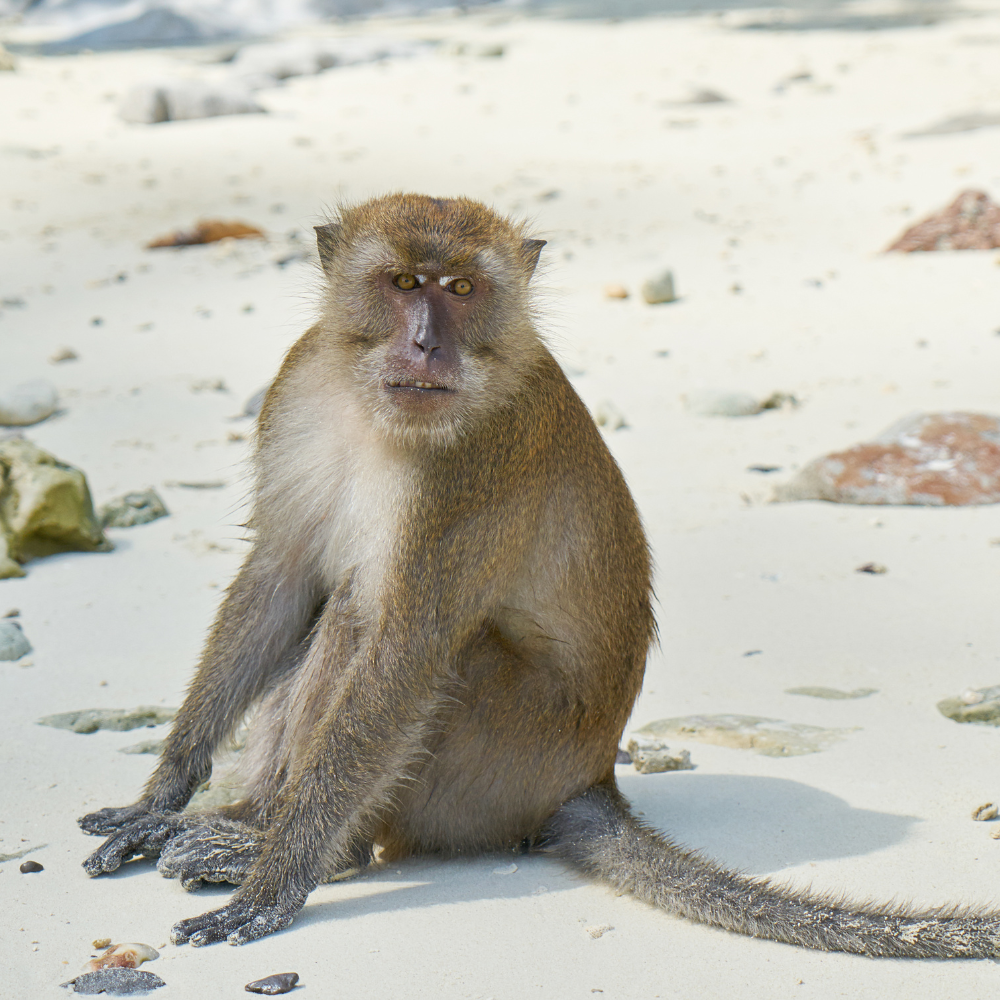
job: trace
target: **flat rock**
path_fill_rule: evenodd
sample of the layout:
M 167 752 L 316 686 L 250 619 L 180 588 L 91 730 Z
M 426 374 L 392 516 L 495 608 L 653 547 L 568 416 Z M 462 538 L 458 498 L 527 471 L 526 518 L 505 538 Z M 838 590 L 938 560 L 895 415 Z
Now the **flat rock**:
M 906 230 L 887 250 L 904 252 L 976 249 L 980 250 L 1000 247 L 1000 206 L 993 202 L 985 192 L 971 189 L 961 192 L 950 205 Z
M 646 774 L 693 769 L 688 750 L 672 751 L 661 738 L 640 734 L 634 734 L 627 744 L 627 752 L 636 771 Z
M 657 304 L 670 303 L 677 300 L 673 273 L 668 269 L 659 274 L 651 277 L 642 283 L 640 290 L 643 299 L 649 304 Z
M 35 424 L 52 415 L 58 407 L 58 392 L 52 384 L 42 378 L 17 384 L 0 390 L 0 426 L 27 426 Z
M 154 974 L 146 971 L 132 968 L 105 968 L 78 976 L 61 985 L 65 987 L 72 987 L 73 991 L 85 995 L 97 995 L 103 993 L 117 996 L 141 994 L 166 985 L 164 981 Z
M 135 85 L 126 93 L 119 110 L 119 116 L 128 123 L 148 124 L 242 114 L 262 113 L 266 110 L 256 102 L 248 88 L 236 83 L 212 83 L 190 80 L 151 82 Z
M 262 979 L 246 984 L 244 991 L 264 995 L 280 995 L 290 992 L 298 982 L 300 976 L 296 973 L 292 972 L 272 975 Z
M 841 503 L 879 505 L 962 506 L 1000 503 L 1000 418 L 976 413 L 955 412 L 915 415 L 898 422 L 872 442 L 829 454 L 810 463 L 792 481 L 776 488 L 775 501 L 822 500 Z
M 975 723 L 1000 727 L 1000 685 L 977 689 L 968 689 L 957 697 L 944 699 L 937 704 L 938 710 L 947 717 L 961 723 Z
M 0 625 L 0 661 L 15 661 L 33 651 L 31 645 L 18 623 L 10 620 L 1 620 Z
M 847 691 L 821 686 L 803 686 L 785 689 L 786 694 L 798 695 L 818 698 L 828 700 L 851 700 L 865 698 L 877 692 L 877 689 L 867 688 L 860 688 Z
M 719 715 L 694 715 L 655 721 L 637 730 L 640 736 L 663 737 L 707 743 L 737 749 L 747 749 L 766 756 L 781 757 L 802 755 L 821 751 L 846 737 L 854 729 L 839 729 L 825 728 L 760 717 L 731 714 Z
M 168 515 L 168 511 L 163 501 L 154 489 L 150 488 L 145 490 L 132 492 L 115 498 L 100 507 L 99 516 L 102 527 L 106 528 L 110 527 L 121 528 L 145 524 Z
M 65 551 L 110 551 L 111 547 L 95 514 L 89 488 L 83 472 L 59 460 L 26 440 L 15 438 L 0 441 L 0 579 L 25 575 L 20 564 L 33 558 Z
M 132 710 L 114 709 L 89 709 L 56 714 L 37 719 L 37 724 L 63 729 L 82 734 L 89 734 L 99 730 L 126 731 L 138 728 L 155 726 L 171 721 L 177 713 L 177 709 L 158 706 L 141 706 Z

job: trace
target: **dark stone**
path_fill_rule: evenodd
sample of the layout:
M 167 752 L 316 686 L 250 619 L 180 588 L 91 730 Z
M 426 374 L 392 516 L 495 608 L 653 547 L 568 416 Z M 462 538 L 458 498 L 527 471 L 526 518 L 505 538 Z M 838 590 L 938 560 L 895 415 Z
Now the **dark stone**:
M 142 970 L 118 967 L 112 967 L 80 975 L 62 985 L 66 987 L 72 986 L 74 992 L 86 995 L 97 995 L 103 993 L 116 996 L 141 994 L 166 985 L 164 981 L 154 974 Z
M 44 867 L 39 863 L 33 860 L 29 860 L 22 863 L 19 867 L 19 871 L 23 874 L 35 873 L 44 871 Z
M 298 973 L 289 973 L 275 974 L 259 980 L 246 984 L 245 990 L 252 993 L 268 995 L 278 995 L 290 992 L 298 982 L 299 978 Z

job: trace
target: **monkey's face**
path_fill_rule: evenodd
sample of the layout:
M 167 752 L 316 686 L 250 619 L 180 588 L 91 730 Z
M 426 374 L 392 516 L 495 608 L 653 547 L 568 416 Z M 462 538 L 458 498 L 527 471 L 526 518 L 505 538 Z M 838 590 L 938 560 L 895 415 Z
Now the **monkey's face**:
M 327 329 L 335 335 L 339 349 L 351 356 L 354 388 L 377 431 L 402 443 L 447 446 L 488 414 L 513 400 L 541 345 L 531 322 L 528 287 L 542 242 L 525 240 L 520 229 L 480 204 L 462 199 L 443 201 L 417 196 L 389 196 L 344 212 L 341 223 L 317 228 L 320 255 L 329 284 Z

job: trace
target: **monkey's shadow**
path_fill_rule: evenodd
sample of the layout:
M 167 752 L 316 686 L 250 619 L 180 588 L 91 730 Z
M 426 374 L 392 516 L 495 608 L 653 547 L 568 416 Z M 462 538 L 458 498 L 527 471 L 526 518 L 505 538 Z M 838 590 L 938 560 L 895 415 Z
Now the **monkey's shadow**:
M 696 849 L 725 866 L 762 876 L 808 861 L 863 855 L 902 841 L 918 818 L 854 808 L 838 797 L 796 781 L 756 776 L 698 774 L 685 772 L 652 776 L 619 775 L 619 785 L 643 820 L 683 846 Z M 308 904 L 296 923 L 345 919 L 393 910 L 449 905 L 489 898 L 514 898 L 579 886 L 580 878 L 553 859 L 538 855 L 492 855 L 456 859 L 416 858 L 392 864 L 357 881 L 343 883 L 343 895 L 332 885 Z M 512 861 L 518 868 L 517 873 L 506 874 Z

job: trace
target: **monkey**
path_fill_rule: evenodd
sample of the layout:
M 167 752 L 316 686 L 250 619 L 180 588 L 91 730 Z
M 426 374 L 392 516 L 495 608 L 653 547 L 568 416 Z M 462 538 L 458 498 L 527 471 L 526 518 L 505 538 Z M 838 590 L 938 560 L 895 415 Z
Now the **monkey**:
M 266 395 L 255 436 L 249 553 L 224 598 L 192 682 L 141 798 L 134 805 L 100 809 L 78 821 L 85 832 L 107 838 L 83 863 L 93 877 L 136 857 L 156 858 L 158 870 L 188 888 L 223 880 L 237 887 L 225 907 L 175 924 L 173 943 L 242 945 L 288 926 L 319 882 L 383 861 L 419 854 L 457 855 L 522 848 L 552 855 L 584 875 L 675 914 L 738 932 L 817 949 L 896 957 L 980 957 L 1000 955 L 1000 912 L 849 904 L 730 871 L 674 843 L 636 818 L 614 782 L 617 746 L 640 689 L 649 648 L 656 641 L 650 549 L 632 496 L 600 433 L 540 334 L 533 280 L 543 245 L 526 227 L 473 200 L 394 193 L 341 209 L 335 219 L 316 228 L 323 292 L 319 320 L 292 346 Z M 251 725 L 240 765 L 245 797 L 231 805 L 204 813 L 184 811 L 194 791 L 211 774 L 213 757 L 247 716 Z

